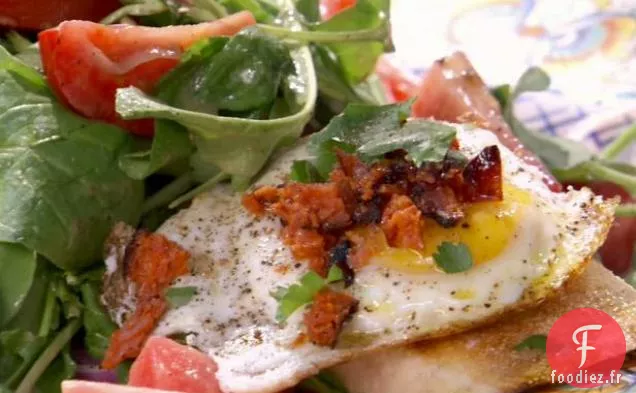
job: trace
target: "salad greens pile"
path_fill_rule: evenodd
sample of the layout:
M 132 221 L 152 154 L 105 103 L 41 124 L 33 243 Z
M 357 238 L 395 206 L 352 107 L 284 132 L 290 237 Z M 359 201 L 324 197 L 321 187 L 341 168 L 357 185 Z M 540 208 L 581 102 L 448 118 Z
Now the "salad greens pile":
M 138 222 L 144 197 L 144 183 L 127 176 L 117 165 L 119 159 L 133 149 L 133 138 L 127 133 L 113 126 L 84 119 L 70 112 L 55 100 L 41 75 L 0 47 L 0 115 L 3 125 L 0 129 L 0 282 L 0 380 L 2 389 L 21 393 L 59 391 L 59 383 L 74 374 L 75 364 L 69 353 L 69 344 L 72 337 L 83 327 L 86 348 L 93 355 L 102 356 L 114 326 L 100 306 L 101 269 L 91 267 L 101 259 L 104 239 L 116 221 L 124 221 L 134 225 Z
M 213 20 L 241 10 L 250 10 L 260 23 L 232 37 L 214 37 L 197 42 L 183 55 L 179 65 L 167 74 L 150 95 L 132 87 L 118 90 L 115 107 L 124 119 L 154 118 L 155 134 L 151 141 L 138 138 L 113 125 L 85 119 L 71 112 L 55 98 L 42 74 L 38 46 L 13 31 L 0 44 L 0 204 L 0 392 L 59 392 L 61 380 L 72 377 L 78 368 L 71 353 L 71 341 L 79 341 L 90 356 L 101 360 L 116 327 L 100 305 L 103 242 L 116 221 L 155 229 L 179 205 L 220 181 L 230 181 L 237 190 L 246 188 L 276 150 L 297 140 L 305 132 L 320 129 L 350 102 L 375 105 L 385 104 L 385 91 L 373 71 L 378 57 L 391 47 L 388 20 L 388 1 L 360 0 L 356 6 L 327 21 L 320 20 L 317 0 L 275 2 L 263 0 L 194 0 L 190 7 L 168 0 L 126 1 L 123 7 L 105 19 L 105 23 L 138 21 L 147 25 L 185 24 Z M 172 305 L 186 302 L 193 296 L 192 287 L 165 294 Z

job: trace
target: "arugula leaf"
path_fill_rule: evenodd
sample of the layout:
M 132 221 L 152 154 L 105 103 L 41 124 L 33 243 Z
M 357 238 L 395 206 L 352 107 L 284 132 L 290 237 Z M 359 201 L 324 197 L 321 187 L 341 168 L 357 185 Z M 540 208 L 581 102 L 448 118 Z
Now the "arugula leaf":
M 31 287 L 36 269 L 36 254 L 23 246 L 17 244 L 5 243 L 0 243 L 0 329 L 19 311 Z
M 137 180 L 143 179 L 172 163 L 182 159 L 187 159 L 193 151 L 193 147 L 190 141 L 187 130 L 179 124 L 168 120 L 157 120 L 155 123 L 155 132 L 150 149 L 123 155 L 119 158 L 119 167 L 130 177 Z
M 293 284 L 287 288 L 279 287 L 272 295 L 279 303 L 276 318 L 278 322 L 284 322 L 295 311 L 304 305 L 312 302 L 315 295 L 328 284 L 343 280 L 345 276 L 339 267 L 333 265 L 328 272 L 328 276 L 325 280 L 319 275 L 312 271 L 305 274 L 301 279 L 299 284 Z
M 312 163 L 306 160 L 299 160 L 293 162 L 291 171 L 289 176 L 290 180 L 301 183 L 313 183 L 322 181 L 323 179 L 320 175 L 317 170 Z
M 299 47 L 289 51 L 295 66 L 294 73 L 289 75 L 283 80 L 282 89 L 293 92 L 294 107 L 300 109 L 281 118 L 266 120 L 258 120 L 221 116 L 179 108 L 149 97 L 136 88 L 118 89 L 115 109 L 126 119 L 151 117 L 172 120 L 182 125 L 188 130 L 197 151 L 191 156 L 191 163 L 197 181 L 202 182 L 212 178 L 214 182 L 230 177 L 233 185 L 236 189 L 245 189 L 252 179 L 265 164 L 272 153 L 279 147 L 292 142 L 300 136 L 306 123 L 310 120 L 317 93 L 315 74 L 309 51 L 306 47 Z M 288 18 L 287 22 L 298 28 L 298 22 Z
M 544 71 L 537 67 L 531 67 L 521 76 L 514 90 L 510 91 L 510 87 L 503 86 L 495 89 L 495 95 L 499 100 L 503 110 L 504 117 L 514 133 L 524 145 L 536 154 L 552 169 L 566 169 L 593 158 L 592 153 L 581 143 L 568 139 L 547 135 L 528 129 L 514 116 L 513 107 L 514 101 L 521 93 L 541 91 L 547 89 L 550 83 L 550 78 Z
M 61 370 L 71 370 L 74 365 L 65 358 L 64 351 L 67 342 L 80 327 L 79 318 L 83 309 L 72 285 L 72 277 L 67 277 L 50 263 L 39 258 L 32 285 L 18 313 L 0 333 L 0 379 L 7 388 L 23 391 L 29 391 L 34 387 L 43 389 L 48 385 L 44 382 L 54 380 Z
M 561 182 L 571 182 L 608 181 L 619 185 L 632 194 L 636 194 L 636 169 L 632 166 L 611 161 L 620 151 L 628 146 L 636 137 L 636 127 L 623 133 L 615 142 L 611 144 L 597 157 L 582 143 L 568 139 L 546 135 L 528 129 L 514 116 L 513 109 L 514 100 L 521 94 L 528 91 L 540 91 L 546 89 L 550 84 L 549 76 L 539 68 L 534 67 L 527 70 L 521 77 L 516 87 L 512 91 L 508 85 L 500 86 L 493 90 L 493 94 L 498 100 L 503 109 L 504 117 L 514 133 L 524 145 L 540 157 L 543 162 L 547 164 L 555 178 Z
M 67 344 L 62 350 L 60 354 L 56 357 L 39 377 L 33 390 L 34 393 L 61 393 L 61 383 L 65 380 L 70 379 L 74 376 L 77 369 L 77 365 L 70 355 L 70 346 Z
M 532 335 L 523 340 L 522 342 L 515 346 L 515 351 L 521 351 L 525 349 L 536 349 L 545 352 L 546 350 L 547 336 L 542 334 L 535 334 L 537 335 Z
M 326 47 L 318 45 L 311 45 L 311 49 L 314 63 L 317 71 L 318 85 L 321 94 L 332 100 L 336 100 L 339 105 L 343 103 L 364 103 L 369 104 L 382 105 L 387 103 L 386 94 L 382 85 L 376 77 L 371 76 L 359 85 L 353 85 L 347 80 L 342 67 L 337 57 Z M 342 108 L 333 108 L 333 113 L 340 113 Z
M 170 304 L 172 308 L 177 308 L 182 306 L 188 303 L 197 293 L 197 288 L 190 286 L 185 286 L 183 287 L 170 287 L 166 289 L 165 294 L 166 298 Z
M 206 108 L 217 109 L 213 113 L 222 110 L 238 112 L 252 110 L 266 106 L 270 106 L 276 97 L 283 77 L 293 71 L 292 61 L 288 50 L 280 41 L 262 34 L 252 27 L 241 32 L 229 39 L 222 49 L 215 52 L 211 50 L 200 56 L 196 69 L 192 71 L 192 61 L 186 61 L 184 65 L 187 73 L 193 73 L 178 93 L 181 97 L 187 97 L 190 105 L 185 105 L 183 99 L 177 102 L 166 101 L 185 109 L 195 109 Z M 214 49 L 218 49 L 218 39 L 212 42 Z M 178 74 L 183 71 L 177 69 L 171 73 Z M 161 87 L 157 90 L 161 95 Z
M 221 4 L 231 13 L 235 13 L 241 11 L 246 10 L 251 12 L 259 23 L 268 23 L 272 22 L 276 14 L 272 14 L 272 10 L 267 8 L 256 0 L 219 0 Z
M 295 0 L 295 7 L 298 12 L 303 15 L 303 16 L 307 22 L 318 22 L 321 18 L 319 5 L 319 0 Z
M 446 273 L 460 273 L 469 270 L 473 265 L 473 261 L 471 253 L 468 247 L 462 243 L 453 243 L 445 241 L 438 246 L 437 252 L 432 255 L 437 265 Z
M 385 33 L 381 40 L 362 42 L 349 42 L 345 41 L 326 45 L 337 58 L 347 81 L 353 85 L 360 83 L 374 71 L 376 62 L 384 51 L 385 45 L 383 41 L 388 39 L 389 35 L 388 23 L 385 19 L 383 12 L 379 9 L 369 0 L 358 0 L 355 6 L 339 13 L 327 21 L 311 27 L 313 31 L 322 32 L 340 32 L 379 29 L 386 25 Z
M 130 149 L 132 141 L 130 136 L 116 127 L 83 119 L 68 111 L 52 99 L 41 76 L 0 48 L 0 115 L 3 125 L 0 130 L 0 242 L 18 243 L 44 256 L 59 267 L 70 270 L 80 269 L 98 260 L 101 256 L 103 242 L 115 221 L 125 221 L 133 225 L 137 222 L 143 195 L 143 184 L 126 176 L 116 165 L 120 155 Z
M 83 326 L 85 331 L 84 342 L 85 348 L 90 355 L 97 359 L 102 359 L 109 345 L 110 337 L 116 329 L 116 325 L 111 320 L 101 304 L 99 299 L 101 291 L 100 292 L 101 281 L 93 280 L 89 281 L 87 280 L 79 286 L 82 301 L 84 305 Z
M 307 391 L 317 393 L 349 393 L 345 386 L 332 371 L 324 370 L 315 376 L 304 380 L 298 385 L 302 391 Z

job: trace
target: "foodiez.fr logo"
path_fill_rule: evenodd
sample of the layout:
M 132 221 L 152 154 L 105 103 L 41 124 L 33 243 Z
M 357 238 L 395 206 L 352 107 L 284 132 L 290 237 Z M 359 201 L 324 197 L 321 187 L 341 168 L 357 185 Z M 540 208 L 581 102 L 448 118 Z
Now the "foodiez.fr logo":
M 607 384 L 619 383 L 621 376 L 620 371 L 626 355 L 626 343 L 624 334 L 618 323 L 609 315 L 602 311 L 592 308 L 579 308 L 566 313 L 557 320 L 549 331 L 546 347 L 547 358 L 552 370 L 552 383 L 566 383 L 577 388 L 587 388 L 596 387 Z

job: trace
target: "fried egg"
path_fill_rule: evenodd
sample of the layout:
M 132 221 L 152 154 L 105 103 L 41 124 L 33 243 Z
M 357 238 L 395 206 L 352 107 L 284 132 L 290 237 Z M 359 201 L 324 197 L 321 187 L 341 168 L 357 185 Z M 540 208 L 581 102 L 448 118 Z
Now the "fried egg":
M 493 319 L 506 311 L 535 305 L 554 292 L 571 276 L 584 268 L 584 264 L 603 242 L 613 217 L 615 201 L 604 201 L 586 189 L 555 194 L 546 187 L 538 170 L 525 164 L 503 146 L 491 132 L 464 125 L 451 125 L 456 127 L 461 152 L 469 158 L 476 156 L 485 146 L 498 145 L 502 158 L 504 185 L 504 201 L 476 203 L 468 208 L 465 220 L 456 228 L 443 228 L 432 221 L 425 226 L 425 249 L 418 251 L 386 247 L 371 258 L 369 265 L 356 272 L 354 283 L 346 291 L 359 300 L 358 311 L 345 323 L 334 348 L 317 346 L 306 339 L 301 307 L 283 324 L 276 322 L 277 300 L 270 294 L 278 288 L 297 283 L 308 270 L 307 264 L 295 259 L 279 237 L 281 222 L 274 216 L 258 218 L 247 212 L 241 203 L 241 195 L 233 192 L 229 186 L 221 185 L 194 200 L 191 206 L 168 220 L 158 231 L 191 252 L 192 274 L 179 278 L 174 285 L 196 287 L 198 292 L 187 304 L 170 310 L 161 320 L 154 334 L 181 337 L 189 344 L 210 355 L 218 364 L 217 378 L 223 391 L 235 393 L 263 393 L 280 391 L 325 368 L 372 350 L 459 332 Z M 451 275 L 437 269 L 431 256 L 442 241 L 464 242 L 471 251 L 476 264 L 469 270 Z M 298 146 L 284 153 L 260 178 L 257 185 L 278 184 L 285 181 L 294 160 L 309 158 L 302 141 Z

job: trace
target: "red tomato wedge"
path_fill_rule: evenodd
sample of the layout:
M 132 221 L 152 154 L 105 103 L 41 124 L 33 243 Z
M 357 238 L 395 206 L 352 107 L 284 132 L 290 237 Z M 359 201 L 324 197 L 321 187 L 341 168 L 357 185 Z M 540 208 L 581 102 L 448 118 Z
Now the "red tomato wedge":
M 161 337 L 151 337 L 146 343 L 141 353 L 132 365 L 129 375 L 129 385 L 134 386 L 179 391 L 187 393 L 221 393 L 215 375 L 217 367 L 212 359 L 195 349 L 179 344 L 167 338 Z
M 68 380 L 62 382 L 62 393 L 167 393 L 167 391 L 147 388 L 122 385 L 108 383 L 76 380 Z
M 347 9 L 352 7 L 356 4 L 356 0 L 320 0 L 320 12 L 323 20 L 327 20 L 331 18 L 335 15 Z
M 470 122 L 495 133 L 503 145 L 507 147 L 528 164 L 539 167 L 545 174 L 545 182 L 554 191 L 561 191 L 561 185 L 554 179 L 535 154 L 526 149 L 514 135 L 503 118 L 499 104 L 465 55 L 459 51 L 449 56 L 436 61 L 423 79 L 418 89 L 417 98 L 412 107 L 412 116 L 417 117 L 431 117 L 438 120 L 463 123 Z
M 178 64 L 181 54 L 193 43 L 206 37 L 235 34 L 245 27 L 256 23 L 252 14 L 245 11 L 211 22 L 194 25 L 164 27 L 160 28 L 122 25 L 109 26 L 83 21 L 69 21 L 61 23 L 58 27 L 41 32 L 38 37 L 45 74 L 51 87 L 61 101 L 78 113 L 86 117 L 118 125 L 138 135 L 153 136 L 152 120 L 125 121 L 118 116 L 114 106 L 116 89 L 132 85 L 150 93 L 161 77 Z
M 49 28 L 55 26 L 65 20 L 77 19 L 92 20 L 99 20 L 103 18 L 113 11 L 122 6 L 119 0 L 0 0 L 0 25 L 12 28 L 38 30 Z
M 379 60 L 376 66 L 376 72 L 380 80 L 383 84 L 387 93 L 388 98 L 390 102 L 402 102 L 407 100 L 415 95 L 417 87 L 416 83 L 410 80 L 397 68 L 390 63 L 384 55 Z

